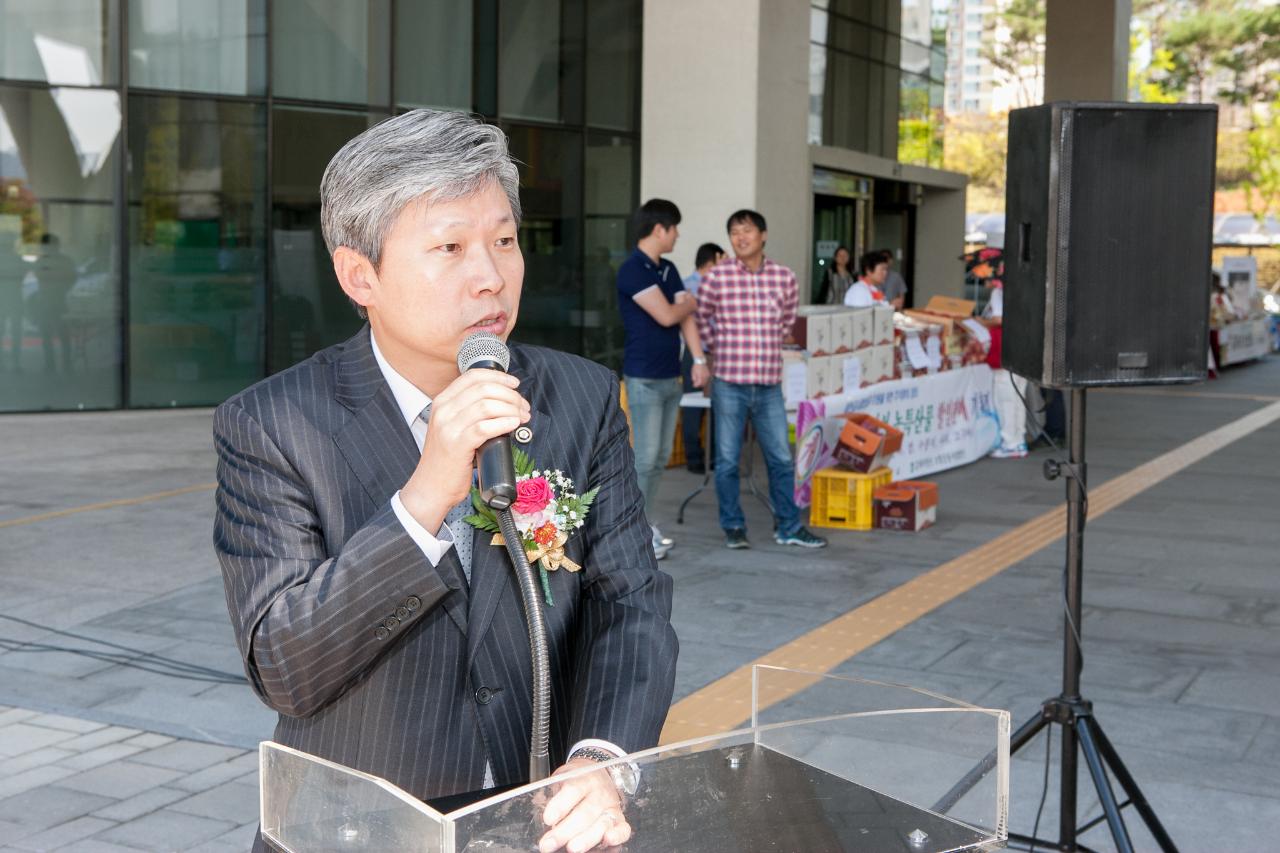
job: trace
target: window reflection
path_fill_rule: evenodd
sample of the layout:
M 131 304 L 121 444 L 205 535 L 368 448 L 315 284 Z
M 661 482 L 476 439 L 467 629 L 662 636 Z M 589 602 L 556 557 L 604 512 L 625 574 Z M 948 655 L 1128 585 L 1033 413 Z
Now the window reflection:
M 517 126 L 507 128 L 512 155 L 521 163 L 521 197 L 524 216 L 518 237 L 525 262 L 525 277 L 517 327 L 514 334 L 518 341 L 543 345 L 572 352 L 580 351 L 582 298 L 581 265 L 581 188 L 582 136 L 576 132 Z
M 387 104 L 389 93 L 390 0 L 272 0 L 273 59 L 272 72 L 275 97 L 363 104 Z
M 560 0 L 503 0 L 501 5 L 499 49 L 499 103 L 501 114 L 506 117 L 555 121 L 561 119 L 562 32 Z
M 318 183 L 334 151 L 396 105 L 470 109 L 511 117 L 512 150 L 520 160 L 526 218 L 519 236 L 526 260 L 525 297 L 517 337 L 617 363 L 621 343 L 613 272 L 630 249 L 626 220 L 636 201 L 642 0 L 395 0 L 381 0 L 0 0 L 0 411 L 211 404 L 350 335 L 361 324 L 336 282 L 320 231 Z M 127 62 L 129 102 L 122 101 L 119 68 Z
M 640 0 L 615 0 L 611 3 L 592 6 L 587 16 L 586 87 L 587 123 L 593 126 L 627 130 L 634 127 L 640 87 L 639 83 L 642 13 Z
M 905 0 L 901 5 L 901 26 L 888 13 L 884 0 L 869 2 L 813 3 L 810 10 L 810 103 L 808 131 L 809 143 L 839 146 L 919 165 L 940 166 L 942 155 L 941 96 L 945 55 L 939 45 L 943 30 L 933 30 L 930 5 L 922 0 Z
M 617 304 L 616 270 L 632 249 L 627 222 L 634 205 L 637 154 L 633 140 L 621 136 L 596 133 L 588 136 L 585 154 L 585 200 L 582 325 L 582 354 L 616 369 L 621 367 L 623 335 Z
M 118 95 L 111 91 L 36 90 L 0 87 L 0 410 L 109 407 L 119 405 L 119 273 L 113 230 L 116 219 L 115 187 L 120 119 Z
M 265 109 L 260 105 L 167 97 L 134 97 L 130 104 L 130 145 L 133 163 L 130 197 L 130 404 L 142 406 L 214 404 L 247 386 L 262 375 L 263 360 L 265 180 Z
M 396 50 L 395 89 L 397 103 L 407 106 L 451 107 L 470 111 L 472 104 L 472 31 L 473 13 L 471 0 L 416 0 L 410 3 L 398 3 L 396 10 Z M 423 56 L 431 57 L 432 61 L 424 61 Z
M 325 346 L 345 340 L 360 327 L 361 322 L 338 284 L 321 231 L 319 183 L 330 158 L 350 139 L 383 118 L 382 114 L 279 108 L 274 111 L 272 223 L 272 346 L 269 369 L 272 373 L 300 361 Z
M 43 81 L 53 84 L 76 86 L 112 85 L 116 82 L 115 65 L 116 3 L 108 0 L 0 0 L 0 78 Z
M 265 91 L 266 37 L 265 0 L 220 0 L 216 4 L 204 0 L 132 0 L 129 4 L 129 62 L 130 84 L 137 87 L 233 94 L 257 94 Z

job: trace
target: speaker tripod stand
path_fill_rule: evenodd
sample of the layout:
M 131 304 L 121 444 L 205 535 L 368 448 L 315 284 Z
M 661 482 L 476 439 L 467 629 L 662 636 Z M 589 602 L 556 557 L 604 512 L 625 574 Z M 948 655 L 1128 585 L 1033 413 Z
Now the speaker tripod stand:
M 1087 511 L 1086 494 L 1087 472 L 1085 460 L 1085 389 L 1071 389 L 1068 435 L 1070 456 L 1065 464 L 1052 459 L 1045 462 L 1045 477 L 1051 480 L 1067 476 L 1066 595 L 1062 694 L 1044 701 L 1039 713 L 1016 730 L 1010 738 L 1010 755 L 1019 751 L 1047 726 L 1058 725 L 1061 729 L 1059 829 L 1057 842 L 1011 832 L 1010 843 L 1031 848 L 1065 851 L 1091 851 L 1077 841 L 1079 835 L 1105 820 L 1119 853 L 1131 853 L 1134 849 L 1121 811 L 1132 804 L 1163 852 L 1176 853 L 1175 845 L 1094 716 L 1091 703 L 1080 694 L 1080 678 L 1083 660 L 1080 645 L 1082 597 L 1083 535 Z M 1077 757 L 1084 757 L 1104 814 L 1081 826 L 1077 818 Z M 934 808 L 945 813 L 995 765 L 995 756 L 989 756 L 940 799 Z M 1115 777 L 1127 799 L 1118 803 L 1108 772 Z

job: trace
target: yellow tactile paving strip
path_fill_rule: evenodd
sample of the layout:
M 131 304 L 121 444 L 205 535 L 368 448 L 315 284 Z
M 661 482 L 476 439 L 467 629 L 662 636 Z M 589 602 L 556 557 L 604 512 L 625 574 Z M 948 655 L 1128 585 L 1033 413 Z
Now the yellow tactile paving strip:
M 216 488 L 216 483 L 205 483 L 141 496 L 96 503 L 30 516 L 0 521 L 0 529 L 39 522 L 64 517 L 85 512 L 134 505 Z
M 797 668 L 818 673 L 826 672 L 935 609 L 1065 536 L 1065 503 L 964 554 L 925 573 L 871 601 L 770 652 L 673 704 L 660 742 L 671 743 L 737 728 L 750 718 L 751 669 L 755 663 Z M 1280 401 L 1244 416 L 1089 490 L 1089 518 L 1095 519 L 1138 494 L 1211 455 L 1215 451 L 1280 419 Z M 759 697 L 762 708 L 793 695 L 808 686 L 807 682 L 791 681 L 771 695 Z

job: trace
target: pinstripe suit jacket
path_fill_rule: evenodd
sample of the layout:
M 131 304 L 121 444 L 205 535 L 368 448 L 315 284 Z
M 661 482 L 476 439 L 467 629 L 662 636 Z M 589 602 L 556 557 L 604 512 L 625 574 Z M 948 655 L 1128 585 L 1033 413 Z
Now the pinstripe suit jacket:
M 356 336 L 227 400 L 214 414 L 214 437 L 219 460 L 214 541 L 223 572 L 228 606 L 252 688 L 281 715 L 274 738 L 282 743 L 388 779 L 414 795 L 427 798 L 480 789 L 487 760 L 499 785 L 526 781 L 530 723 L 530 653 L 518 586 L 504 549 L 489 545 L 489 534 L 476 534 L 470 585 L 452 548 L 434 568 L 398 521 L 388 501 L 417 465 L 419 452 L 372 353 L 367 326 Z M 673 582 L 655 564 L 614 375 L 584 359 L 536 347 L 515 345 L 510 365 L 532 407 L 530 455 L 537 465 L 563 470 L 580 490 L 601 487 L 587 522 L 570 541 L 566 552 L 584 571 L 550 573 L 555 606 L 546 609 L 553 677 L 551 757 L 554 767 L 576 739 L 600 737 L 631 751 L 655 745 L 671 700 L 678 644 L 669 622 Z

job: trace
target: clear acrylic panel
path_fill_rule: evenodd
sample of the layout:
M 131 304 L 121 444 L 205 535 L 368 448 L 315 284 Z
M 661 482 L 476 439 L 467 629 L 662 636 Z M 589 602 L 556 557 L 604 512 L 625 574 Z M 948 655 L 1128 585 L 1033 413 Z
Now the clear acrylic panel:
M 286 853 L 309 851 L 412 851 L 416 853 L 443 853 L 454 848 L 445 846 L 445 820 L 440 814 L 387 781 L 274 743 L 264 742 L 260 746 L 261 830 L 264 837 Z
M 760 744 L 812 767 L 840 777 L 914 809 L 921 820 L 938 819 L 973 831 L 973 844 L 1007 839 L 1009 743 L 1010 717 L 1008 711 L 983 708 L 925 690 L 895 684 L 757 665 L 753 673 L 752 723 Z M 947 837 L 962 840 L 966 833 L 958 829 Z M 928 848 L 937 850 L 968 849 L 961 845 Z
M 753 727 L 644 751 L 604 765 L 544 780 L 442 815 L 382 780 L 270 744 L 263 744 L 263 828 L 270 839 L 284 842 L 286 849 L 497 851 L 531 851 L 547 829 L 541 817 L 548 801 L 566 781 L 618 767 L 634 778 L 635 790 L 626 797 L 625 816 L 633 831 L 626 851 L 898 850 L 925 853 L 995 849 L 1007 840 L 1009 713 L 980 708 L 935 694 L 896 685 L 758 666 L 753 684 Z

